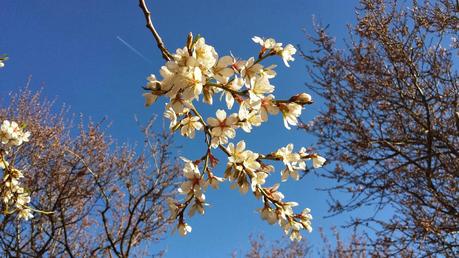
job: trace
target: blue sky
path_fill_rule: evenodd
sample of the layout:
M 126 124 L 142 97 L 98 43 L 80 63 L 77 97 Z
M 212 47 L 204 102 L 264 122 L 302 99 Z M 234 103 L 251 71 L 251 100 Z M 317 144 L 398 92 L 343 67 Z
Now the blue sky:
M 24 1 L 0 0 L 0 54 L 5 53 L 10 57 L 5 68 L 0 70 L 0 96 L 4 99 L 7 93 L 23 86 L 28 76 L 33 75 L 32 88 L 38 89 L 43 86 L 45 96 L 70 105 L 73 113 L 82 113 L 96 121 L 106 116 L 111 123 L 110 133 L 120 141 L 141 142 L 141 135 L 134 121 L 135 114 L 141 121 L 145 121 L 153 114 L 162 115 L 162 101 L 147 109 L 143 107 L 142 89 L 146 76 L 151 73 L 157 73 L 163 61 L 151 35 L 144 26 L 145 21 L 136 1 L 66 1 L 46 0 Z M 303 29 L 312 32 L 312 15 L 325 24 L 330 24 L 330 32 L 340 41 L 344 36 L 347 24 L 354 21 L 354 8 L 358 2 L 354 0 L 325 0 L 321 1 L 303 0 L 283 1 L 279 0 L 251 1 L 233 0 L 207 1 L 148 1 L 155 23 L 168 48 L 172 51 L 183 46 L 189 31 L 204 36 L 207 43 L 213 45 L 222 57 L 230 52 L 239 57 L 246 58 L 256 55 L 258 47 L 249 39 L 254 36 L 272 37 L 281 42 L 301 45 L 307 51 L 311 46 L 306 42 Z M 192 234 L 185 238 L 173 235 L 151 249 L 156 250 L 163 248 L 167 249 L 166 257 L 227 257 L 235 249 L 247 249 L 249 234 L 265 233 L 269 239 L 278 239 L 283 233 L 279 227 L 269 225 L 261 220 L 255 210 L 262 205 L 250 195 L 242 196 L 225 184 L 220 191 L 209 191 L 207 197 L 211 205 L 204 216 L 198 216 L 189 221 L 193 228 Z M 302 207 L 310 207 L 314 217 L 313 228 L 341 225 L 348 217 L 322 218 L 327 214 L 326 193 L 315 189 L 331 184 L 311 173 L 301 181 L 282 184 L 281 189 L 288 199 L 298 201 Z M 314 138 L 295 130 L 288 131 L 284 128 L 280 117 L 275 117 L 249 135 L 240 133 L 235 140 L 245 139 L 249 148 L 264 153 L 272 151 L 292 141 L 297 147 L 314 145 Z M 306 71 L 306 63 L 298 57 L 289 70 L 276 58 L 278 76 L 272 82 L 276 87 L 276 97 L 285 98 L 297 93 L 307 91 L 303 83 L 309 80 Z M 177 135 L 177 144 L 183 146 L 179 154 L 191 158 L 202 145 L 199 138 L 191 142 Z M 305 121 L 315 116 L 322 107 L 319 100 L 314 105 L 307 107 L 302 117 Z M 304 236 L 314 244 L 322 243 L 316 229 L 312 234 Z M 142 58 L 121 42 L 119 38 L 131 45 L 146 58 Z

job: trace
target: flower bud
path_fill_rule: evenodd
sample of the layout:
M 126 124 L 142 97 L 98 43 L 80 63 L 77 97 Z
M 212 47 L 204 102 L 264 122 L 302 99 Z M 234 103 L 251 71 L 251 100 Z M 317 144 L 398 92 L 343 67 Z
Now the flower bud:
M 310 95 L 306 93 L 300 93 L 290 98 L 290 101 L 302 105 L 306 104 L 310 104 L 313 103 L 311 95 Z

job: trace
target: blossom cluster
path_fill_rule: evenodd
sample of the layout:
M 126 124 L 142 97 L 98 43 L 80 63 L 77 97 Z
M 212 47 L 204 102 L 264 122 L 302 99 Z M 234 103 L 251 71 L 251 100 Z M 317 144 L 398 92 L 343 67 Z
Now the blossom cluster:
M 274 95 L 275 87 L 270 80 L 276 76 L 275 65 L 264 66 L 261 62 L 269 57 L 280 56 L 287 68 L 297 50 L 290 44 L 284 45 L 271 38 L 252 37 L 253 41 L 261 46 L 258 56 L 243 60 L 230 55 L 219 57 L 214 47 L 208 45 L 203 37 L 195 39 L 189 36 L 185 47 L 177 50 L 160 70 L 161 81 L 154 75 L 149 75 L 145 89 L 149 91 L 144 94 L 147 106 L 153 104 L 159 96 L 166 96 L 169 100 L 166 105 L 164 115 L 170 122 L 170 130 L 179 132 L 183 136 L 193 139 L 198 131 L 203 131 L 207 147 L 203 156 L 195 161 L 183 158 L 184 164 L 183 172 L 186 179 L 177 191 L 185 197 L 181 202 L 170 198 L 168 202 L 171 213 L 171 219 L 178 220 L 177 229 L 182 236 L 188 234 L 192 228 L 184 220 L 185 209 L 190 217 L 197 213 L 204 214 L 207 204 L 205 194 L 208 185 L 216 189 L 220 183 L 226 180 L 233 182 L 233 187 L 244 193 L 250 191 L 265 204 L 259 211 L 262 218 L 272 224 L 277 222 L 292 239 L 301 239 L 300 230 L 311 230 L 311 216 L 307 208 L 302 213 L 294 214 L 293 209 L 298 203 L 284 201 L 284 196 L 279 190 L 279 184 L 269 187 L 264 186 L 267 177 L 274 172 L 274 166 L 268 164 L 267 161 L 281 161 L 287 167 L 281 172 L 282 182 L 290 176 L 297 181 L 300 177 L 298 172 L 307 170 L 306 162 L 312 159 L 312 166 L 316 168 L 324 165 L 325 159 L 314 153 L 308 153 L 304 147 L 297 153 L 293 152 L 293 143 L 270 154 L 260 154 L 247 149 L 244 140 L 235 144 L 229 141 L 236 137 L 237 130 L 241 129 L 248 134 L 268 119 L 270 115 L 282 114 L 285 127 L 296 126 L 304 106 L 312 103 L 311 95 L 302 92 L 285 100 L 277 100 Z M 225 100 L 223 107 L 217 110 L 214 117 L 204 118 L 194 104 L 201 99 L 205 103 L 212 105 L 216 94 Z M 215 175 L 212 171 L 219 162 L 213 153 L 217 148 L 229 157 L 225 173 L 220 177 Z
M 27 205 L 30 203 L 30 197 L 26 190 L 21 186 L 19 180 L 24 177 L 22 172 L 7 161 L 8 150 L 21 145 L 25 142 L 29 142 L 30 132 L 25 132 L 16 122 L 12 121 L 4 120 L 0 127 L 0 169 L 3 170 L 3 183 L 0 190 L 1 196 L 1 200 L 3 203 L 3 213 L 10 214 L 17 212 L 19 218 L 27 220 L 33 217 L 31 208 Z

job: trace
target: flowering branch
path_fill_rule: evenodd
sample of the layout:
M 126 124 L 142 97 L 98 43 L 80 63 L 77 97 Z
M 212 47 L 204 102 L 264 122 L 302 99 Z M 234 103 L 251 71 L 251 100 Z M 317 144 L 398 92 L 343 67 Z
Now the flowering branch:
M 235 138 L 237 128 L 249 133 L 268 119 L 269 115 L 282 114 L 285 127 L 289 130 L 291 125 L 296 126 L 303 107 L 313 103 L 310 94 L 301 93 L 284 100 L 276 100 L 274 94 L 275 87 L 269 81 L 276 76 L 275 65 L 265 66 L 260 63 L 272 57 L 280 56 L 287 68 L 297 50 L 290 44 L 284 46 L 273 39 L 264 39 L 254 36 L 253 41 L 261 46 L 257 58 L 252 57 L 244 61 L 231 55 L 219 57 L 214 48 L 206 43 L 203 37 L 193 38 L 190 32 L 185 47 L 177 50 L 160 70 L 162 80 L 158 80 L 154 74 L 147 78 L 148 82 L 144 89 L 148 91 L 144 95 L 147 106 L 153 104 L 159 96 L 166 96 L 170 101 L 166 104 L 164 116 L 170 120 L 170 129 L 174 132 L 180 130 L 180 135 L 193 139 L 197 131 L 203 131 L 206 145 L 205 153 L 197 160 L 182 159 L 184 163 L 183 173 L 186 179 L 180 186 L 179 193 L 185 196 L 183 201 L 168 199 L 171 220 L 178 220 L 177 229 L 181 235 L 187 235 L 192 229 L 185 221 L 185 210 L 190 218 L 197 212 L 204 214 L 207 204 L 204 192 L 208 186 L 215 188 L 224 180 L 233 181 L 232 188 L 238 188 L 242 194 L 251 190 L 255 197 L 263 202 L 263 207 L 258 210 L 262 218 L 272 224 L 277 222 L 292 239 L 301 239 L 300 230 L 312 231 L 310 209 L 305 209 L 300 213 L 294 213 L 293 209 L 298 203 L 284 201 L 284 195 L 279 191 L 280 183 L 270 187 L 264 187 L 266 179 L 274 170 L 274 166 L 267 164 L 266 161 L 282 161 L 286 168 L 281 173 L 282 182 L 291 177 L 296 180 L 300 180 L 299 171 L 307 171 L 306 161 L 311 160 L 314 168 L 321 167 L 326 160 L 315 153 L 308 153 L 304 147 L 297 152 L 293 152 L 293 143 L 265 155 L 248 150 L 243 140 L 235 144 L 228 141 Z M 230 111 L 235 104 L 239 106 L 238 111 L 228 114 L 224 109 L 217 109 L 215 117 L 204 118 L 194 103 L 202 97 L 204 103 L 212 105 L 214 94 L 219 94 L 224 99 L 226 110 Z M 214 149 L 220 149 L 229 159 L 222 177 L 216 176 L 213 171 L 219 161 L 214 155 Z
M 28 192 L 20 184 L 19 180 L 24 177 L 23 173 L 19 169 L 15 168 L 13 164 L 7 161 L 7 157 L 12 148 L 21 146 L 25 142 L 29 142 L 30 132 L 24 132 L 22 127 L 19 126 L 16 122 L 12 121 L 4 120 L 0 127 L 0 168 L 3 172 L 3 183 L 0 188 L 0 195 L 3 207 L 2 211 L 3 215 L 16 213 L 18 214 L 18 218 L 27 220 L 33 218 L 32 211 L 50 214 L 50 212 L 39 211 L 29 206 L 31 199 Z

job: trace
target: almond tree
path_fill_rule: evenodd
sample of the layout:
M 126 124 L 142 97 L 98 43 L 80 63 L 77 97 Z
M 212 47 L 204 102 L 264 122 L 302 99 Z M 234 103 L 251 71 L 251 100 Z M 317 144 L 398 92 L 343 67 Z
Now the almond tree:
M 171 137 L 169 133 L 152 133 L 150 124 L 143 129 L 146 144 L 142 155 L 137 155 L 133 148 L 123 144 L 116 144 L 112 138 L 107 135 L 101 123 L 74 124 L 65 108 L 59 113 L 52 112 L 52 102 L 42 100 L 39 93 L 33 93 L 27 89 L 14 93 L 7 105 L 0 106 L 1 135 L 0 156 L 2 160 L 0 167 L 3 177 L 1 188 L 2 200 L 2 215 L 0 215 L 0 253 L 2 257 L 115 257 L 144 256 L 152 253 L 152 248 L 142 249 L 141 243 L 160 240 L 168 227 L 166 198 L 174 196 L 175 185 L 178 168 L 174 159 L 170 158 Z
M 335 169 L 323 175 L 336 180 L 337 185 L 330 189 L 332 195 L 331 212 L 337 214 L 369 206 L 376 209 L 374 216 L 354 218 L 352 225 L 366 225 L 374 231 L 372 246 L 386 255 L 394 254 L 409 247 L 419 256 L 443 255 L 449 257 L 457 256 L 459 249 L 459 193 L 459 81 L 457 69 L 458 59 L 459 2 L 455 0 L 397 2 L 399 1 L 362 0 L 357 12 L 356 24 L 349 27 L 349 36 L 343 49 L 338 49 L 334 38 L 327 34 L 326 28 L 316 25 L 314 36 L 308 37 L 315 47 L 311 52 L 302 54 L 310 65 L 310 74 L 313 80 L 309 86 L 324 99 L 326 108 L 313 123 L 308 123 L 303 126 L 317 135 L 320 145 L 326 148 L 328 158 L 336 163 Z M 344 201 L 339 197 L 339 192 L 350 193 L 351 199 Z

